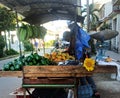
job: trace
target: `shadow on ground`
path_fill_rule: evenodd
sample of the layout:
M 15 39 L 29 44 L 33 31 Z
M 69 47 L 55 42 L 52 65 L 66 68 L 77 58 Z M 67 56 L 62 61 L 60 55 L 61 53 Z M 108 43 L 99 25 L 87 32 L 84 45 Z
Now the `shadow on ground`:
M 111 79 L 111 75 L 109 74 L 97 74 L 93 76 L 94 79 L 97 86 L 98 91 L 100 92 L 101 98 L 120 98 L 120 81 L 114 80 L 116 79 Z

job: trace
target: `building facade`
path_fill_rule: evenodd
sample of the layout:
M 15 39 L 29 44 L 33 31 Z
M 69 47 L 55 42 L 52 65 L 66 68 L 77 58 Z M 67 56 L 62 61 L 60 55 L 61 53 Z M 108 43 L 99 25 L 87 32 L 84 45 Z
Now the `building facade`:
M 101 6 L 103 7 L 100 8 L 100 12 L 99 15 L 100 13 L 99 17 L 102 24 L 96 29 L 99 30 L 100 30 L 101 27 L 106 25 L 102 25 L 105 24 L 109 27 L 109 29 L 118 31 L 119 33 L 119 35 L 114 38 L 110 40 L 110 49 L 115 51 L 119 53 L 120 53 L 120 0 L 112 0 L 108 2 Z
M 119 33 L 119 34 L 116 38 L 112 40 L 112 45 L 114 49 L 114 46 L 116 50 L 120 53 L 120 0 L 112 0 L 112 10 L 113 10 L 111 14 L 109 16 L 112 20 L 112 29 L 118 31 Z

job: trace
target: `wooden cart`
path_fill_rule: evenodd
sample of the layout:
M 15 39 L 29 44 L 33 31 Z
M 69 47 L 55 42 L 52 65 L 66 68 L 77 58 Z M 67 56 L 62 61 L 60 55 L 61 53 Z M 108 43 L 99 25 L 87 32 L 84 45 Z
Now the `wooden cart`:
M 73 88 L 74 90 L 74 98 L 78 98 L 77 90 L 79 83 L 79 78 L 85 76 L 90 76 L 94 74 L 95 73 L 116 73 L 117 69 L 115 66 L 95 66 L 95 70 L 91 72 L 89 72 L 82 66 L 73 66 L 75 65 L 69 66 L 54 66 L 50 65 L 52 66 L 24 66 L 23 71 L 23 78 L 22 87 L 25 88 L 24 91 L 24 98 L 26 98 L 26 94 L 25 93 L 27 89 L 28 93 L 29 93 L 28 87 L 29 88 L 44 88 L 42 87 L 47 88 L 51 87 L 58 88 Z
M 79 78 L 83 76 L 90 76 L 96 73 L 117 73 L 117 67 L 115 66 L 108 65 L 104 66 L 96 65 L 94 71 L 89 72 L 82 66 L 76 66 L 72 65 L 66 66 L 59 66 L 48 65 L 44 66 L 24 66 L 23 71 L 0 71 L 0 77 L 20 77 L 24 78 L 22 80 L 22 86 L 24 89 L 24 98 L 26 98 L 26 91 L 27 89 L 29 93 L 28 87 L 29 88 L 33 88 L 44 87 L 48 87 L 69 88 L 69 87 L 74 88 L 75 98 L 77 98 L 77 88 L 79 84 Z

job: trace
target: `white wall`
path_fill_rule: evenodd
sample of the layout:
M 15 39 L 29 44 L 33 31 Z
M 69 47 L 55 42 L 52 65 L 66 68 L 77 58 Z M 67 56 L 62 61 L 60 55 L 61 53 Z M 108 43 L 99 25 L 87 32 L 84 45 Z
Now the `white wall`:
M 118 51 L 120 54 L 120 14 L 116 14 L 118 15 L 114 16 L 112 20 L 113 20 L 112 25 L 112 29 L 118 31 L 119 33 L 119 35 L 116 37 L 112 39 L 112 47 L 114 47 L 118 48 Z M 114 20 L 116 19 L 116 21 L 117 19 L 116 24 Z
M 107 17 L 112 11 L 112 2 L 109 2 L 105 4 L 105 12 L 104 17 Z
M 112 12 L 112 8 L 113 10 L 112 6 L 112 2 L 108 2 L 106 3 L 101 7 L 100 12 L 100 19 L 102 20 L 109 16 Z
M 118 52 L 119 51 L 120 54 L 120 14 L 117 14 L 117 21 L 118 19 L 117 24 L 117 28 L 116 28 L 119 33 L 119 35 L 117 37 L 117 43 L 119 48 Z

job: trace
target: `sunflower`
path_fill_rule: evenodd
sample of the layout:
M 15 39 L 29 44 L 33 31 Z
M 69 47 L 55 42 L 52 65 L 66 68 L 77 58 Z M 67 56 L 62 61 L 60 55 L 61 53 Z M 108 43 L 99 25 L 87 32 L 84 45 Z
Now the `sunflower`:
M 85 58 L 83 66 L 89 71 L 93 71 L 94 69 L 95 64 L 95 60 L 91 58 Z

